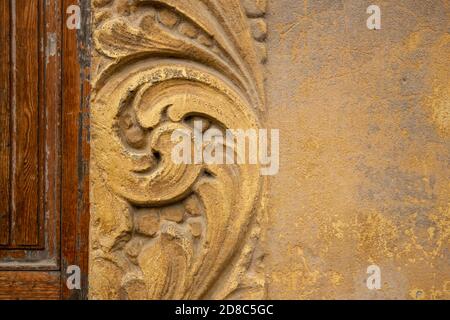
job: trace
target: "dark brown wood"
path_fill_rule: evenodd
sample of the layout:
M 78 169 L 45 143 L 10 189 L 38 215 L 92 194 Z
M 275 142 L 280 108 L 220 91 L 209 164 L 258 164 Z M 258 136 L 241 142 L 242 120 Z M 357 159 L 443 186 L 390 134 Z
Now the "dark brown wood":
M 62 164 L 64 169 L 62 176 L 62 274 L 61 280 L 62 284 L 62 295 L 64 299 L 85 299 L 87 295 L 89 209 L 88 197 L 89 193 L 89 138 L 88 134 L 89 118 L 89 94 L 90 90 L 89 81 L 89 23 L 89 1 L 63 0 L 63 7 L 66 8 L 73 4 L 79 4 L 82 9 L 82 17 L 81 30 L 71 30 L 63 27 L 63 89 L 62 93 L 63 101 L 63 111 Z M 66 270 L 69 265 L 76 265 L 80 267 L 82 274 L 82 290 L 68 290 L 65 285 L 67 277 Z
M 74 0 L 0 0 L 1 29 L 0 34 L 2 60 L 0 62 L 0 88 L 1 92 L 0 129 L 0 175 L 1 199 L 0 208 L 0 299 L 83 299 L 87 297 L 89 206 L 89 135 L 89 61 L 88 32 L 89 20 L 89 1 L 81 1 L 83 16 L 82 30 L 69 30 L 65 24 L 67 6 L 80 3 Z M 82 273 L 82 290 L 70 290 L 66 288 L 67 268 L 70 264 L 80 266 Z
M 60 284 L 60 276 L 59 272 L 28 272 L 11 271 L 7 272 L 0 272 L 0 300 L 55 300 L 60 299 L 61 295 Z
M 0 43 L 2 44 L 0 47 L 0 193 L 0 245 L 9 245 L 10 221 L 10 144 L 11 140 L 10 129 L 10 5 L 9 1 L 0 1 Z
M 39 23 L 40 8 L 38 0 L 17 0 L 13 2 L 15 7 L 13 11 L 12 20 L 14 40 L 12 48 L 13 56 L 12 66 L 13 74 L 13 97 L 12 101 L 13 125 L 12 129 L 13 135 L 13 151 L 15 155 L 12 169 L 13 173 L 12 210 L 14 225 L 12 232 L 12 246 L 37 246 L 39 242 L 39 227 L 41 211 L 39 207 L 39 148 L 40 144 L 39 137 L 39 115 L 40 111 L 39 96 L 42 92 L 39 82 L 40 61 L 40 52 L 39 47 L 40 37 L 39 32 L 40 28 Z
M 10 108 L 8 112 L 11 120 L 9 133 L 13 138 L 8 151 L 15 161 L 10 164 L 9 181 L 12 190 L 9 204 L 10 212 L 10 238 L 8 243 L 0 243 L 0 270 L 60 270 L 60 145 L 59 131 L 60 113 L 60 51 L 61 13 L 60 0 L 13 0 L 5 1 L 1 4 L 8 3 L 10 8 L 9 33 L 8 37 L 12 40 L 8 50 L 11 57 L 9 65 L 5 66 L 10 74 Z

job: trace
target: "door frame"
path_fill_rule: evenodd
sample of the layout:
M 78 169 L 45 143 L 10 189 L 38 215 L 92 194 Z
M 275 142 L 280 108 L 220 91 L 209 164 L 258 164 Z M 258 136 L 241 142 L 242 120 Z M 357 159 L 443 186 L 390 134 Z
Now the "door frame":
M 89 80 L 90 56 L 90 0 L 60 0 L 62 4 L 62 60 L 61 94 L 62 116 L 61 162 L 62 166 L 61 187 L 61 299 L 87 299 L 88 287 L 89 220 L 89 161 L 90 157 L 89 146 L 89 114 L 90 84 Z M 70 274 L 66 273 L 67 267 L 73 265 L 79 266 L 81 273 L 81 290 L 69 290 L 66 283 Z M 80 29 L 70 29 L 65 25 L 68 15 L 66 11 L 72 5 L 78 5 L 81 10 L 81 18 Z

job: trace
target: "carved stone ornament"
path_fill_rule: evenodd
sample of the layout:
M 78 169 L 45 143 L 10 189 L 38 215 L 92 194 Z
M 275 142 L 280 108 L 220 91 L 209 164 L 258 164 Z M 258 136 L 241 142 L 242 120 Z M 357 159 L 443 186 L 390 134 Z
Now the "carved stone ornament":
M 200 164 L 175 164 L 171 159 L 172 142 L 171 135 L 174 130 L 193 127 L 193 121 L 201 119 L 206 126 L 220 129 L 260 129 L 265 104 L 263 69 L 265 58 L 265 0 L 93 0 L 93 86 L 91 102 L 92 124 L 90 263 L 90 283 L 89 294 L 91 299 L 259 299 L 265 296 L 261 229 L 265 215 L 264 194 L 266 182 L 257 165 L 235 164 L 214 165 Z

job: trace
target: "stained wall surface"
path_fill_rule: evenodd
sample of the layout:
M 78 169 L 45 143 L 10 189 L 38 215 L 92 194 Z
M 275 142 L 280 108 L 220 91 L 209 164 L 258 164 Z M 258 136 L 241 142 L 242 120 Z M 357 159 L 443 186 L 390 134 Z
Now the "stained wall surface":
M 450 257 L 449 246 L 450 224 L 450 2 L 443 0 L 362 1 L 358 0 L 271 0 L 267 9 L 268 35 L 267 90 L 269 111 L 266 115 L 270 127 L 279 128 L 281 137 L 280 173 L 270 179 L 269 212 L 265 259 L 269 299 L 371 298 L 416 299 L 450 298 Z M 368 31 L 366 8 L 373 3 L 379 5 L 382 13 L 382 30 Z M 369 291 L 366 285 L 367 267 L 374 264 L 381 268 L 382 290 Z

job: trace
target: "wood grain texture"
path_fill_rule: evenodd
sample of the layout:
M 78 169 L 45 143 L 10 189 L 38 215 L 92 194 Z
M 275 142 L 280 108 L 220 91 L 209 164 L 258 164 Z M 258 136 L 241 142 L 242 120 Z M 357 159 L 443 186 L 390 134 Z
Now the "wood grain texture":
M 11 139 L 10 130 L 10 6 L 9 1 L 0 1 L 0 43 L 2 44 L 0 48 L 0 188 L 1 192 L 0 199 L 0 245 L 6 245 L 9 243 L 10 221 L 10 210 L 9 206 L 10 198 L 10 143 Z
M 0 300 L 55 300 L 60 299 L 61 295 L 60 284 L 60 272 L 20 272 L 12 271 L 10 272 L 0 272 Z
M 37 52 L 38 71 L 36 82 L 31 82 L 29 74 L 27 91 L 42 89 L 36 97 L 36 104 L 42 107 L 33 119 L 39 127 L 35 134 L 38 151 L 35 158 L 39 169 L 36 182 L 42 198 L 37 198 L 41 211 L 46 213 L 45 221 L 39 216 L 38 234 L 45 235 L 43 246 L 23 246 L 16 244 L 0 249 L 0 299 L 81 299 L 87 296 L 89 202 L 88 197 L 89 192 L 88 167 L 89 152 L 88 135 L 89 118 L 88 101 L 89 96 L 88 69 L 88 30 L 77 31 L 65 28 L 64 11 L 70 4 L 78 4 L 78 1 L 54 0 L 35 0 L 40 9 L 36 17 L 39 31 L 34 31 L 37 44 L 42 43 L 42 52 Z M 66 285 L 66 271 L 68 265 L 79 265 L 82 271 L 82 290 L 67 290 Z M 88 26 L 89 15 L 84 11 L 83 16 L 84 21 L 83 26 Z M 24 46 L 34 48 L 35 44 L 31 43 Z M 30 93 L 19 93 L 26 97 L 30 97 Z M 22 4 L 16 1 L 17 9 Z M 30 18 L 25 11 L 21 14 Z M 33 2 L 29 1 L 26 5 L 31 6 Z M 26 80 L 21 80 L 24 87 Z
M 9 23 L 11 31 L 9 35 L 15 44 L 11 46 L 10 54 L 13 58 L 7 67 L 11 75 L 11 95 L 16 99 L 10 103 L 11 107 L 9 115 L 12 120 L 10 131 L 15 137 L 17 130 L 16 147 L 9 147 L 15 165 L 9 166 L 16 172 L 9 180 L 16 197 L 9 205 L 16 210 L 11 219 L 11 232 L 13 236 L 9 244 L 0 247 L 0 270 L 59 270 L 60 250 L 60 156 L 60 135 L 59 131 L 60 115 L 60 64 L 61 0 L 40 1 L 23 1 L 3 1 L 2 3 L 14 3 L 15 13 L 11 12 L 10 16 L 14 18 Z M 23 210 L 18 210 L 17 203 L 21 203 Z M 19 17 L 28 21 L 15 22 Z M 25 184 L 19 184 L 20 179 L 25 180 Z M 35 36 L 35 40 L 25 38 Z M 19 131 L 22 132 L 23 137 L 19 137 Z M 37 65 L 31 67 L 32 62 Z M 37 72 L 31 75 L 30 71 Z
M 61 282 L 63 299 L 86 299 L 87 293 L 89 210 L 89 161 L 89 150 L 88 137 L 89 115 L 88 104 L 90 87 L 88 79 L 89 55 L 88 38 L 89 34 L 87 30 L 89 18 L 86 2 L 82 2 L 82 29 L 77 31 L 63 28 L 63 37 L 62 48 L 63 56 L 62 99 L 63 103 L 62 108 L 62 165 L 63 169 L 62 178 L 62 270 L 66 270 L 69 265 L 78 265 L 82 273 L 82 290 L 68 290 L 65 285 L 66 279 L 66 273 L 62 272 Z M 73 4 L 79 4 L 77 0 L 63 0 L 63 9 Z
M 14 33 L 13 58 L 13 93 L 13 150 L 14 154 L 13 171 L 13 217 L 14 223 L 12 243 L 18 246 L 37 246 L 39 241 L 39 134 L 39 70 L 40 66 L 39 49 L 39 0 L 16 0 L 13 16 Z

